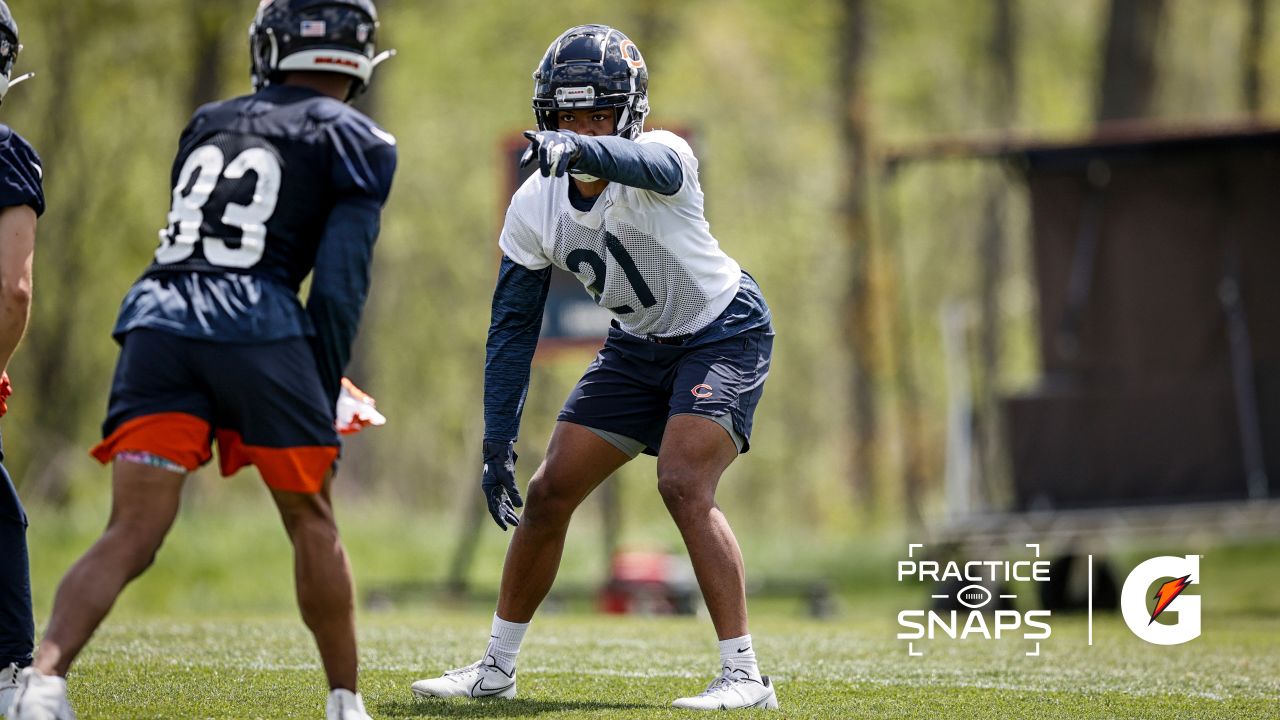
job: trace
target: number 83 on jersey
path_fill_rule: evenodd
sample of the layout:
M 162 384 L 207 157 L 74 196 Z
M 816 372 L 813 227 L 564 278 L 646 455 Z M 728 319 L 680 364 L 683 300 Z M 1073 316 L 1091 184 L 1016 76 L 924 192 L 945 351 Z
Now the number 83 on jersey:
M 267 147 L 246 148 L 227 163 L 226 154 L 218 144 L 208 143 L 194 150 L 183 165 L 174 188 L 167 227 L 160 231 L 160 246 L 154 255 L 158 264 L 173 264 L 190 259 L 199 243 L 206 261 L 217 266 L 242 269 L 254 266 L 264 256 L 268 222 L 274 213 L 279 196 L 282 172 L 279 156 Z M 256 177 L 250 197 L 245 197 L 246 177 L 250 172 Z M 221 232 L 216 223 L 206 222 L 206 213 L 212 213 L 229 232 Z

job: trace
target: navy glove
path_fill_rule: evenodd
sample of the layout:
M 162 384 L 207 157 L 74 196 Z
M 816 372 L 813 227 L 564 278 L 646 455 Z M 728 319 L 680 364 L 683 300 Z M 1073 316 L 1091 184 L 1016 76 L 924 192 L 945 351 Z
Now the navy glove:
M 488 506 L 489 511 L 495 522 L 505 531 L 509 525 L 513 527 L 519 525 L 519 519 L 514 510 L 524 505 L 516 485 L 514 472 L 517 456 L 514 450 L 514 442 L 507 442 L 485 439 L 482 445 L 484 463 L 481 484 Z
M 530 140 L 530 145 L 522 157 L 520 167 L 528 166 L 536 157 L 540 173 L 544 177 L 562 177 L 569 167 L 582 154 L 577 134 L 566 131 L 524 131 L 524 136 Z

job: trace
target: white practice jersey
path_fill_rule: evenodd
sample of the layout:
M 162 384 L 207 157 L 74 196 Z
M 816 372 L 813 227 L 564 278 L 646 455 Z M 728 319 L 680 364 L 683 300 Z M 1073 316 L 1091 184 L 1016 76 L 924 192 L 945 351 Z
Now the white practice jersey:
M 568 198 L 569 175 L 547 178 L 535 172 L 513 196 L 499 242 L 502 251 L 514 262 L 534 271 L 553 264 L 574 274 L 602 306 L 613 312 L 623 330 L 634 335 L 675 336 L 698 332 L 723 312 L 738 291 L 741 274 L 740 265 L 721 250 L 704 217 L 704 199 L 697 176 L 698 162 L 687 142 L 669 131 L 642 132 L 636 142 L 663 144 L 678 152 L 683 172 L 682 187 L 672 196 L 610 182 L 588 213 L 574 209 Z

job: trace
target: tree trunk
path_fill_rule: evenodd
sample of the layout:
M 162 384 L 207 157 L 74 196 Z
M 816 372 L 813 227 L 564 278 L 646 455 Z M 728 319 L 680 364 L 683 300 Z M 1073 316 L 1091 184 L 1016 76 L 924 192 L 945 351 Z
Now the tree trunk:
M 1165 0 L 1111 0 L 1109 21 L 1105 43 L 1104 67 L 1097 122 L 1146 117 L 1152 113 L 1158 71 L 1155 54 L 1157 38 Z
M 24 487 L 24 495 L 62 507 L 69 499 L 68 464 L 83 451 L 75 444 L 76 424 L 88 409 L 78 388 L 86 383 L 77 376 L 67 349 L 78 321 L 75 286 L 89 264 L 82 238 L 87 210 L 84 203 L 71 202 L 46 215 L 40 222 L 38 253 L 58 258 L 58 272 L 38 276 L 30 323 L 20 352 L 40 360 L 29 377 L 30 397 L 42 399 L 30 407 L 33 431 L 26 458 L 12 459 L 10 468 Z M 73 169 L 89 161 L 78 132 L 73 132 L 76 96 L 71 83 L 50 83 L 45 137 L 65 140 L 40 144 L 45 176 L 68 177 L 63 191 L 66 197 L 83 197 L 91 191 L 91 179 Z M 81 37 L 84 15 L 71 8 L 40 5 L 41 21 L 50 29 L 49 37 Z M 48 75 L 54 78 L 73 77 L 79 61 L 79 45 L 70 42 L 59 52 L 51 54 Z
M 843 0 L 844 15 L 839 31 L 837 59 L 839 63 L 837 75 L 843 111 L 840 117 L 840 129 L 843 148 L 843 199 L 840 210 L 842 231 L 849 248 L 849 277 L 843 317 L 847 323 L 845 337 L 850 346 L 854 441 L 852 445 L 852 483 L 855 501 L 865 508 L 875 507 L 876 499 L 874 474 L 879 423 L 873 380 L 875 342 L 872 310 L 871 263 L 872 259 L 869 211 L 868 130 L 865 74 L 868 43 L 868 16 L 866 0 Z
M 980 242 L 980 292 L 979 349 L 981 362 L 977 400 L 976 437 L 980 455 L 980 481 L 987 503 L 997 494 L 995 474 L 999 456 L 1001 431 L 997 393 L 1001 370 L 1002 321 L 999 299 L 1006 264 L 1005 253 L 1006 237 L 1004 221 L 1007 210 L 1007 186 L 997 178 L 986 189 L 983 226 Z M 1016 123 L 1018 98 L 1017 87 L 1017 31 L 1014 0 L 997 0 L 993 4 L 992 33 L 987 47 L 993 83 L 988 98 L 988 121 L 1003 132 L 1009 132 Z
M 1248 0 L 1248 16 L 1243 54 L 1244 74 L 1244 98 L 1246 111 L 1253 118 L 1259 117 L 1262 109 L 1262 102 L 1265 47 L 1265 33 L 1268 20 L 1268 0 Z
M 227 36 L 226 29 L 229 9 L 239 14 L 242 8 L 229 8 L 227 2 L 211 2 L 207 0 L 191 0 L 190 20 L 192 27 L 192 71 L 189 97 L 192 112 L 201 105 L 217 100 L 222 93 L 223 71 L 222 58 Z

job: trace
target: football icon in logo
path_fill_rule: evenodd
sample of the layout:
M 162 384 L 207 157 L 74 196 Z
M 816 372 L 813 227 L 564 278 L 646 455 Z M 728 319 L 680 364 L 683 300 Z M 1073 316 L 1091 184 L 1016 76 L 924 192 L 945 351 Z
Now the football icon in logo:
M 980 585 L 974 584 L 963 588 L 958 592 L 956 597 L 957 601 L 966 607 L 973 609 L 978 609 L 983 607 L 990 602 L 993 596 L 990 590 Z

